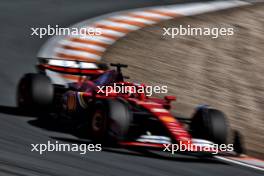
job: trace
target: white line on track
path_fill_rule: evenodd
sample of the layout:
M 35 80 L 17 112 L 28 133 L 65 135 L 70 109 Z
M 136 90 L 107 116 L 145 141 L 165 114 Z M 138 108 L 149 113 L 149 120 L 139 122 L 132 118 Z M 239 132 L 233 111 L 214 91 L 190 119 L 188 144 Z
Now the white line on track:
M 225 157 L 219 156 L 213 156 L 216 158 L 223 161 L 236 164 L 239 165 L 251 168 L 262 171 L 264 171 L 264 168 L 263 168 L 256 166 L 252 165 L 242 162 L 235 160 L 230 159 Z

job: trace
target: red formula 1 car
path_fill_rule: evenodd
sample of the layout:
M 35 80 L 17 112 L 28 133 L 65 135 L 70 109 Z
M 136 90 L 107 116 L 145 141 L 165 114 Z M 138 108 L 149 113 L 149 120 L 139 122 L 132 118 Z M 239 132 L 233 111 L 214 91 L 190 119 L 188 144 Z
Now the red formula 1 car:
M 175 100 L 175 96 L 165 96 L 163 99 L 146 96 L 144 92 L 106 92 L 109 87 L 118 85 L 122 87 L 127 86 L 133 86 L 133 90 L 138 88 L 143 85 L 125 81 L 121 69 L 128 66 L 121 64 L 110 64 L 117 69 L 109 70 L 105 64 L 88 63 L 76 61 L 53 59 L 44 59 L 42 58 L 37 66 L 38 73 L 25 74 L 19 83 L 17 96 L 18 106 L 23 109 L 36 109 L 40 111 L 54 111 L 63 118 L 70 119 L 83 127 L 88 136 L 95 141 L 105 143 L 117 143 L 123 146 L 139 146 L 155 148 L 164 148 L 165 145 L 176 144 L 180 143 L 185 144 L 199 145 L 199 147 L 189 152 L 204 152 L 202 147 L 214 144 L 225 144 L 226 142 L 228 129 L 226 120 L 224 115 L 221 111 L 204 106 L 197 108 L 192 118 L 188 119 L 173 116 L 170 112 L 171 106 L 171 101 Z M 211 151 L 205 151 L 210 153 L 215 149 Z

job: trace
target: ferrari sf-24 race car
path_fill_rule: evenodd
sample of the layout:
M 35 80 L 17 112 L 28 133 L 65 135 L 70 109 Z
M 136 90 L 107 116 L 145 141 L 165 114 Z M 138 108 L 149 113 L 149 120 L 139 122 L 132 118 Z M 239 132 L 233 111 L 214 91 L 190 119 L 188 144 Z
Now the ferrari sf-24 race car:
M 179 116 L 173 116 L 171 112 L 171 102 L 177 99 L 173 96 L 166 96 L 162 98 L 147 97 L 144 92 L 138 93 L 118 93 L 114 92 L 107 95 L 105 91 L 98 91 L 98 86 L 113 86 L 113 84 L 124 86 L 133 85 L 136 89 L 139 84 L 126 81 L 126 77 L 122 73 L 122 68 L 128 66 L 123 64 L 110 64 L 117 69 L 110 70 L 106 64 L 98 63 L 90 63 L 78 61 L 54 59 L 40 58 L 37 67 L 38 73 L 33 73 L 25 74 L 19 82 L 17 94 L 17 102 L 19 107 L 23 110 L 36 110 L 42 112 L 55 112 L 61 118 L 69 119 L 76 123 L 76 130 L 82 128 L 88 137 L 94 141 L 106 144 L 116 144 L 128 147 L 142 147 L 156 149 L 162 149 L 173 144 L 189 144 L 199 146 L 194 149 L 187 151 L 192 153 L 205 152 L 202 148 L 218 144 L 225 144 L 227 141 L 228 125 L 224 113 L 219 110 L 206 106 L 200 106 L 196 109 L 191 118 L 183 118 Z M 211 153 L 218 149 L 212 147 L 205 153 Z

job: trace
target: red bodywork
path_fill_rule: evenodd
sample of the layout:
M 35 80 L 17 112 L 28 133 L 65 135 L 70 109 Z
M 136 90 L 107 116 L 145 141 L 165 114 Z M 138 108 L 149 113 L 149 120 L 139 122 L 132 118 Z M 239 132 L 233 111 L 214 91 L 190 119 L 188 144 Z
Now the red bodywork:
M 81 87 L 84 85 L 88 85 L 89 89 L 85 90 L 79 90 L 83 99 L 89 99 L 93 98 L 98 99 L 105 99 L 122 98 L 126 100 L 130 104 L 134 106 L 139 106 L 143 108 L 150 113 L 164 126 L 167 131 L 172 142 L 179 143 L 180 140 L 182 144 L 192 144 L 192 140 L 191 136 L 182 123 L 175 118 L 170 112 L 171 105 L 171 101 L 177 100 L 174 96 L 165 96 L 164 99 L 158 98 L 154 98 L 146 96 L 145 93 L 138 93 L 126 94 L 111 92 L 106 96 L 105 92 L 99 92 L 94 82 L 99 76 L 104 74 L 107 70 L 97 69 L 93 70 L 89 69 L 85 69 L 81 70 L 76 68 L 69 68 L 56 66 L 52 66 L 48 64 L 39 64 L 38 67 L 42 71 L 47 69 L 58 72 L 63 73 L 75 74 L 81 78 L 85 75 L 93 76 L 94 80 L 76 79 L 76 83 L 73 83 L 75 87 Z M 125 146 L 152 147 L 150 148 L 164 148 L 163 144 L 152 143 L 150 142 L 126 141 L 120 141 L 120 145 Z M 140 85 L 129 82 L 123 82 L 114 82 L 117 84 L 121 84 L 125 86 L 138 86 Z M 198 147 L 197 151 L 202 151 L 202 147 Z
M 164 99 L 148 97 L 143 93 L 124 94 L 112 92 L 108 94 L 108 96 L 107 97 L 105 93 L 99 92 L 101 93 L 96 93 L 99 90 L 95 91 L 87 92 L 82 95 L 86 97 L 85 99 L 89 99 L 89 97 L 91 97 L 95 96 L 96 99 L 103 99 L 116 98 L 121 97 L 131 104 L 135 106 L 139 106 L 142 107 L 149 112 L 155 117 L 159 120 L 159 121 L 167 130 L 173 142 L 174 141 L 180 141 L 185 142 L 191 144 L 191 137 L 187 130 L 185 129 L 184 125 L 179 122 L 169 111 L 171 107 L 171 101 L 176 99 L 175 97 L 171 96 L 165 96 Z M 123 145 L 137 146 L 156 147 L 154 148 L 161 147 L 165 147 L 161 144 L 152 143 L 132 142 L 123 141 L 119 143 Z M 139 86 L 129 82 L 119 82 L 116 84 L 121 84 L 125 86 Z M 81 82 L 79 82 L 79 84 L 84 84 Z M 94 93 L 90 93 L 92 92 L 96 92 Z

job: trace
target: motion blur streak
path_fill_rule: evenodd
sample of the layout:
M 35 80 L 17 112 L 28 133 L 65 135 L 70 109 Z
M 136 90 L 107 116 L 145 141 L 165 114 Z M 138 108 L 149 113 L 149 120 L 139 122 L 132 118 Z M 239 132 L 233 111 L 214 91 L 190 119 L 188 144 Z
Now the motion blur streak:
M 156 5 L 161 4 L 161 1 L 152 0 L 111 0 L 89 1 L 81 0 L 71 1 L 67 0 L 49 1 L 37 1 L 33 0 L 21 1 L 16 1 L 2 0 L 0 8 L 0 17 L 2 21 L 0 30 L 1 40 L 0 44 L 1 58 L 1 64 L 0 75 L 1 83 L 0 90 L 1 94 L 0 103 L 0 121 L 0 175 L 6 176 L 23 175 L 31 176 L 34 175 L 42 176 L 46 175 L 55 176 L 74 176 L 72 175 L 85 176 L 90 175 L 94 176 L 117 175 L 125 175 L 129 176 L 140 175 L 150 175 L 154 176 L 163 175 L 198 175 L 202 176 L 211 175 L 263 175 L 243 168 L 236 167 L 211 160 L 204 160 L 188 157 L 177 157 L 175 160 L 164 157 L 157 157 L 153 156 L 147 157 L 123 150 L 108 150 L 101 152 L 91 152 L 84 156 L 74 153 L 63 152 L 61 153 L 52 152 L 40 157 L 37 153 L 30 152 L 30 143 L 45 143 L 49 140 L 53 141 L 58 140 L 71 143 L 84 143 L 87 141 L 80 141 L 70 135 L 58 132 L 60 128 L 54 123 L 48 123 L 40 122 L 31 117 L 22 116 L 18 116 L 15 107 L 15 90 L 17 81 L 23 73 L 34 71 L 35 57 L 39 49 L 43 45 L 44 39 L 30 38 L 29 26 L 44 26 L 48 24 L 57 24 L 68 26 L 78 21 L 105 13 L 124 9 L 141 7 L 147 5 Z M 164 3 L 173 1 L 162 1 Z M 53 140 L 50 138 L 58 138 Z

